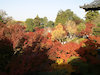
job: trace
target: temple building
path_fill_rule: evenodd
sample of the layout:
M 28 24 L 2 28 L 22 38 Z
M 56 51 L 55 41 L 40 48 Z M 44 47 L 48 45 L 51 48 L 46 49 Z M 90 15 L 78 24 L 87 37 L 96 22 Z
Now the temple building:
M 82 8 L 86 11 L 93 10 L 100 10 L 100 0 L 95 0 L 89 4 L 85 4 L 82 6 L 79 7 Z

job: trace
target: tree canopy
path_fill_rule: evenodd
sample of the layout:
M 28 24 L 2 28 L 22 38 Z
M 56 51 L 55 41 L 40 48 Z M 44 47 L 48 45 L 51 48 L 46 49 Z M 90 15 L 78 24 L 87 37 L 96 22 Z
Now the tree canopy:
M 61 24 L 60 22 L 55 28 L 54 32 L 53 30 L 51 34 L 52 36 L 51 38 L 54 42 L 54 40 L 63 41 L 61 40 L 65 37 L 64 36 L 66 33 L 64 30 L 63 26 Z
M 63 26 L 66 22 L 66 21 L 70 20 L 75 21 L 82 20 L 75 14 L 74 13 L 74 12 L 69 9 L 68 9 L 64 11 L 62 10 L 60 10 L 57 15 L 55 22 L 55 26 L 56 25 L 59 23 L 63 24 Z
M 33 22 L 36 27 L 40 27 L 40 21 L 41 21 L 38 15 L 34 18 Z
M 32 33 L 34 26 L 35 28 L 33 21 L 33 19 L 29 18 L 28 19 L 27 18 L 25 22 L 27 27 L 26 31 L 31 31 Z
M 86 20 L 86 22 L 90 22 L 94 20 L 99 16 L 99 12 L 97 11 L 91 11 L 91 10 L 87 12 L 85 16 Z

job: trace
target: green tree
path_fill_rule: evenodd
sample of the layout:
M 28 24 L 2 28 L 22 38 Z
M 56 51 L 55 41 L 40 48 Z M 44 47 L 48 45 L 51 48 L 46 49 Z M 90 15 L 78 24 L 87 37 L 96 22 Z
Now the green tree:
M 66 15 L 64 19 L 65 12 L 62 10 L 60 10 L 60 12 L 59 10 L 55 21 L 55 25 L 58 25 L 59 23 L 64 24 L 67 19 L 66 20 Z
M 85 30 L 86 27 L 84 23 L 79 23 L 81 24 L 77 25 L 77 31 L 80 32 L 83 30 Z
M 99 12 L 97 11 L 91 11 L 91 10 L 87 12 L 85 16 L 86 20 L 86 22 L 90 22 L 94 20 L 99 16 Z
M 31 31 L 32 32 L 35 26 L 34 27 L 33 19 L 29 18 L 27 20 L 26 18 L 25 24 L 26 22 L 26 27 L 27 25 L 26 31 Z
M 47 27 L 48 21 L 47 17 L 43 17 L 45 18 L 40 18 L 40 25 L 43 27 Z
M 40 24 L 41 21 L 38 15 L 34 18 L 33 22 L 36 27 L 41 27 Z
M 74 13 L 74 12 L 69 9 L 64 11 L 62 10 L 60 10 L 57 15 L 55 22 L 55 26 L 56 25 L 59 23 L 60 23 L 64 25 L 66 22 L 66 21 L 70 20 L 75 21 L 81 21 L 81 19 L 75 14 Z
M 54 27 L 54 22 L 52 21 L 48 21 L 47 27 Z
M 40 24 L 43 25 L 43 18 L 40 18 Z
M 96 25 L 93 29 L 93 35 L 100 36 L 100 23 Z
M 48 23 L 48 21 L 47 17 L 44 17 L 43 20 L 44 27 L 46 27 Z

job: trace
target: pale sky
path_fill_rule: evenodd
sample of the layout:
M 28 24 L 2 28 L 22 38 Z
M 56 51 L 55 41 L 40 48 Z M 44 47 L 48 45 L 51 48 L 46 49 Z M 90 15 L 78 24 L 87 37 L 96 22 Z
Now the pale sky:
M 24 21 L 28 18 L 35 18 L 38 13 L 39 17 L 41 17 L 41 18 L 46 16 L 48 19 L 49 20 L 55 21 L 55 19 L 59 10 L 61 9 L 65 11 L 66 9 L 70 9 L 78 16 L 82 18 L 84 18 L 86 13 L 85 12 L 83 9 L 79 8 L 79 6 L 92 2 L 94 0 L 0 0 L 0 9 L 1 9 L 7 12 L 8 16 L 12 16 L 15 20 L 19 20 Z

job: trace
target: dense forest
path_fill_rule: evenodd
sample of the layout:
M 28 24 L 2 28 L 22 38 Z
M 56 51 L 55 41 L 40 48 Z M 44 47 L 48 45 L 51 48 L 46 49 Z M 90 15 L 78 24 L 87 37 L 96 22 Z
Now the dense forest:
M 87 11 L 86 16 L 85 14 L 85 19 L 82 19 L 75 14 L 74 12 L 69 9 L 65 10 L 59 10 L 56 17 L 55 21 L 49 21 L 47 17 L 40 18 L 37 14 L 35 18 L 27 18 L 26 21 L 17 21 L 12 18 L 13 17 L 8 16 L 6 12 L 4 10 L 0 10 L 0 75 L 99 75 L 100 67 L 100 13 L 97 11 Z

